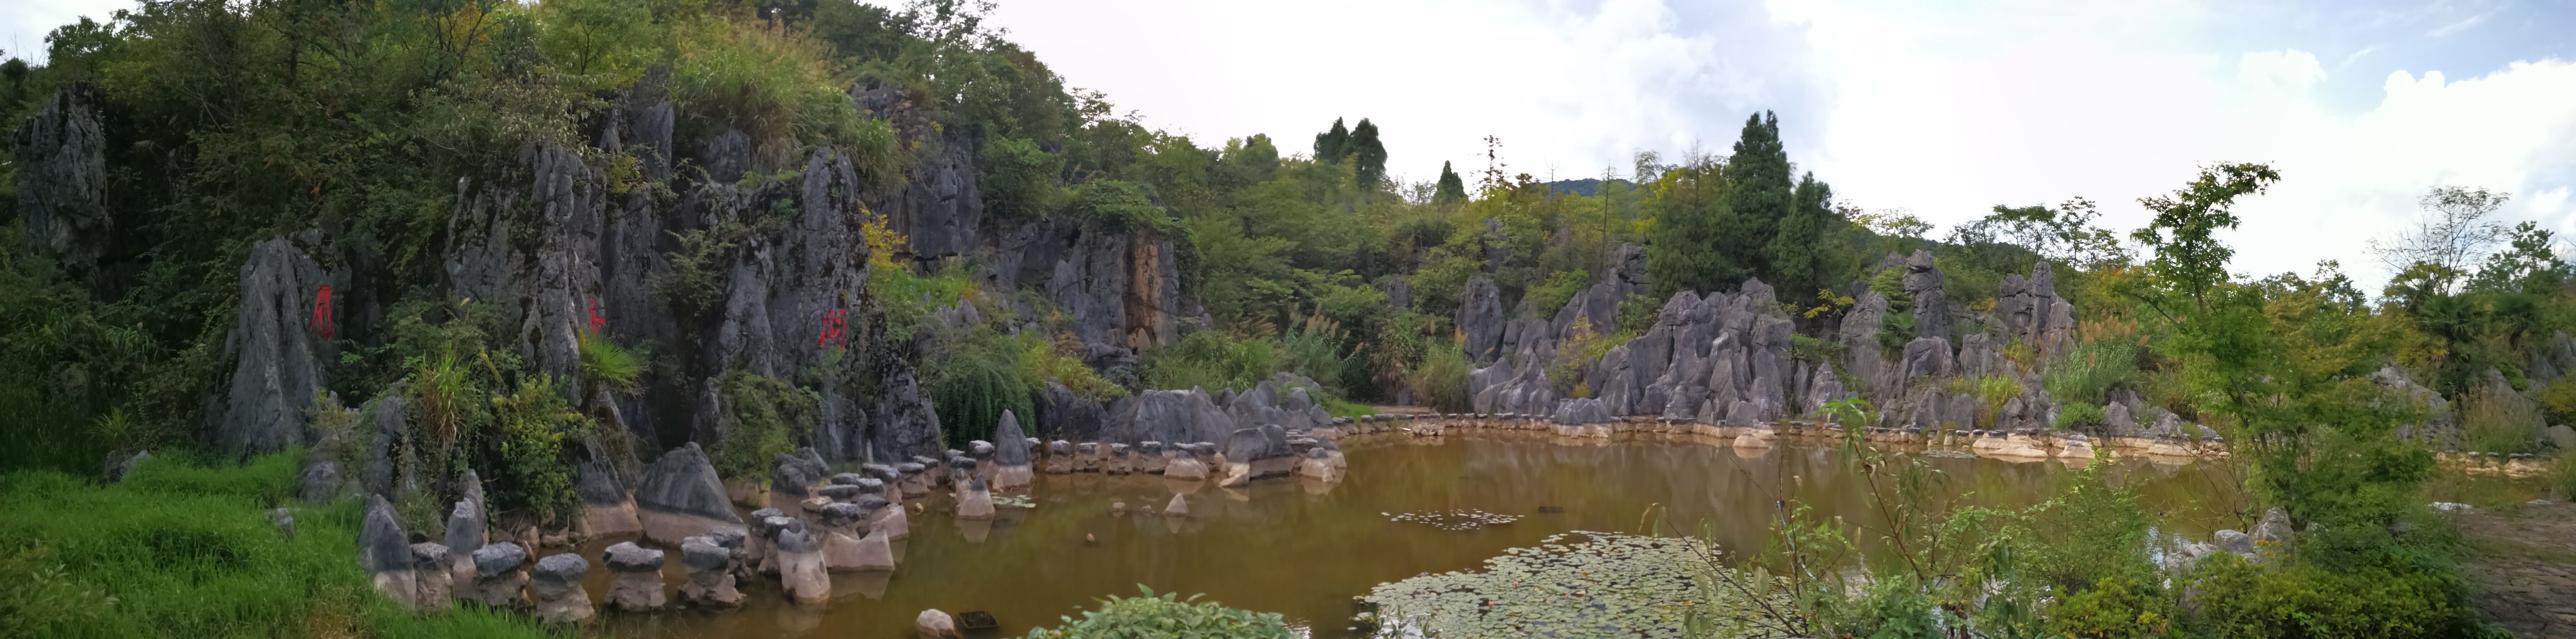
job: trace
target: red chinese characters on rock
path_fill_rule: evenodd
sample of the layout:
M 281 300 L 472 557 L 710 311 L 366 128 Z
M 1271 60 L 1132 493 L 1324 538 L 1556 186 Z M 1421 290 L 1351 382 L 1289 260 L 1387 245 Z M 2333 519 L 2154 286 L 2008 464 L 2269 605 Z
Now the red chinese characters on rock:
M 606 321 L 599 308 L 599 302 L 597 298 L 589 298 L 587 310 L 588 322 L 588 329 L 595 333 L 603 329 Z
M 846 344 L 847 338 L 847 312 L 843 309 L 836 309 L 826 312 L 821 321 L 821 332 L 817 342 L 818 346 L 836 343 Z
M 333 316 L 332 301 L 332 287 L 328 285 L 323 285 L 318 287 L 312 311 L 312 324 L 319 336 L 325 339 L 333 339 L 335 331 L 332 321 Z

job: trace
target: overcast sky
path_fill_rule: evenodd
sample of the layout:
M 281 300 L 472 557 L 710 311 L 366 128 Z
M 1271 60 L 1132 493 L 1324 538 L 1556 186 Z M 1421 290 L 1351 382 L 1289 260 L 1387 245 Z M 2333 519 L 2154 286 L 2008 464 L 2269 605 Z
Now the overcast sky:
M 1204 147 L 1260 132 L 1299 152 L 1336 116 L 1377 122 L 1399 177 L 1430 180 L 1445 159 L 1469 176 L 1484 168 L 1484 136 L 1499 136 L 1508 170 L 1562 179 L 1627 173 L 1633 152 L 1726 151 L 1749 112 L 1777 111 L 1791 158 L 1863 209 L 1906 209 L 1943 226 L 1983 215 L 1992 205 L 2053 203 L 2078 194 L 2102 203 L 2108 224 L 2125 232 L 2146 219 L 2135 199 L 2174 189 L 2206 162 L 2270 161 L 2286 178 L 2273 192 L 2242 206 L 2236 269 L 2265 275 L 2337 258 L 2373 288 L 2386 276 L 2362 248 L 2416 216 L 2415 198 L 2434 185 L 2478 186 L 2514 193 L 2504 217 L 2537 220 L 2566 236 L 2576 225 L 2576 0 L 2390 2 L 2377 0 L 2162 0 L 1927 3 L 1898 0 L 1304 0 L 1281 2 L 1003 0 L 992 20 L 1077 87 L 1100 90 L 1153 127 L 1189 134 Z M 40 49 L 44 27 L 131 3 L 96 0 L 15 0 L 0 7 L 0 49 Z

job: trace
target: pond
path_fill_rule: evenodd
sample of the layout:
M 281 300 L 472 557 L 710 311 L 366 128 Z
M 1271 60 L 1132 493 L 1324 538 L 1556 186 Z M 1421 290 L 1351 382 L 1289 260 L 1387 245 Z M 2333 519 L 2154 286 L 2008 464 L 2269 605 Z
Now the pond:
M 821 607 L 790 605 L 773 580 L 746 585 L 747 605 L 734 611 L 605 616 L 617 636 L 760 637 L 797 636 L 910 637 L 912 618 L 923 609 L 990 611 L 1005 637 L 1055 623 L 1109 595 L 1135 595 L 1140 584 L 1159 592 L 1201 593 L 1226 605 L 1278 613 L 1316 637 L 1347 637 L 1354 598 L 1377 584 L 1431 572 L 1474 569 L 1489 557 L 1572 530 L 1642 532 L 1661 518 L 1669 530 L 1704 531 L 1725 548 L 1759 548 L 1776 520 L 1775 499 L 1798 499 L 1822 515 L 1863 516 L 1865 485 L 1845 470 L 1839 448 L 1821 443 L 1747 449 L 1632 438 L 1571 444 L 1498 433 L 1412 439 L 1399 434 L 1347 438 L 1348 476 L 1332 485 L 1290 478 L 1261 480 L 1238 490 L 1144 475 L 1039 475 L 1030 508 L 1004 508 L 998 520 L 969 526 L 942 514 L 946 499 L 933 493 L 926 513 L 913 515 L 911 538 L 896 543 L 902 567 L 893 573 L 835 573 L 832 602 Z M 2206 494 L 2231 494 L 2234 481 L 2208 464 L 2116 460 L 2116 481 L 2138 487 L 2167 532 L 2199 538 L 2227 526 Z M 1971 503 L 2017 507 L 2045 497 L 2073 471 L 2058 461 L 2011 462 L 1935 451 L 1919 454 Z M 1191 516 L 1176 519 L 1157 514 L 1176 493 L 1184 495 Z M 593 570 L 589 592 L 606 593 L 606 570 Z M 675 558 L 664 573 L 675 589 L 685 576 Z M 582 546 L 586 557 L 621 539 L 601 539 Z M 1112 514 L 1117 501 L 1129 505 L 1127 515 Z

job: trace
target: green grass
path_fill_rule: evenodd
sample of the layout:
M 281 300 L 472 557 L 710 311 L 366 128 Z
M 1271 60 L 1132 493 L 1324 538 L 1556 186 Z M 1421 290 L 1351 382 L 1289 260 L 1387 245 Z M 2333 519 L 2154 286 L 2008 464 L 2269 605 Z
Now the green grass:
M 210 467 L 159 457 L 141 466 L 123 483 L 106 486 L 54 471 L 22 471 L 0 476 L 0 636 L 73 638 L 158 636 L 191 638 L 339 636 L 394 637 L 549 637 L 531 621 L 475 609 L 415 616 L 374 593 L 355 559 L 359 515 L 356 501 L 297 509 L 295 538 L 283 539 L 266 519 L 266 509 L 286 504 L 301 453 L 291 452 L 260 457 L 240 466 Z

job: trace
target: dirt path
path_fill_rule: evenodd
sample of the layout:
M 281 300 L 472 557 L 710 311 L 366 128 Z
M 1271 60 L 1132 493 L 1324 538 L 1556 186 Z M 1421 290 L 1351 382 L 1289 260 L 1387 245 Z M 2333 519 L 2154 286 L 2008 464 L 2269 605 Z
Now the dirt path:
M 2553 501 L 2528 503 L 2507 513 L 2482 510 L 2467 513 L 2459 519 L 2460 530 L 2472 548 L 2466 569 L 2482 590 L 2478 602 L 2483 619 L 2499 624 L 2523 639 L 2576 639 L 2576 504 Z

